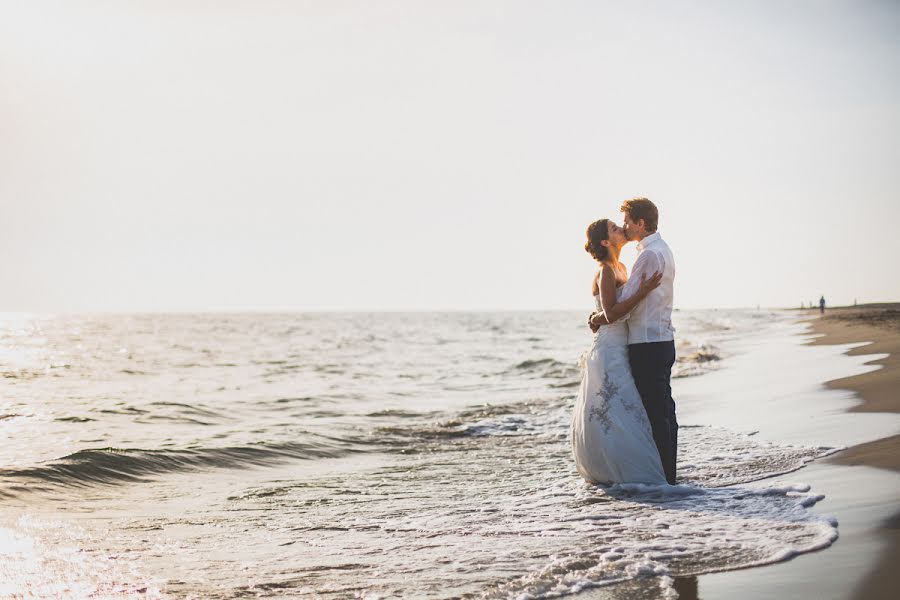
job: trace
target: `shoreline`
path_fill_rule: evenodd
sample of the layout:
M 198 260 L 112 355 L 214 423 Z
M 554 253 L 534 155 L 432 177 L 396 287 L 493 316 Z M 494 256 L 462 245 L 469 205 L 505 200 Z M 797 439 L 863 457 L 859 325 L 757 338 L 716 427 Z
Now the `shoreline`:
M 900 520 L 896 515 L 900 500 L 900 475 L 896 469 L 870 467 L 871 458 L 857 459 L 854 453 L 895 436 L 900 429 L 900 411 L 881 412 L 860 409 L 862 395 L 845 384 L 866 383 L 868 398 L 876 399 L 869 388 L 872 373 L 883 378 L 881 364 L 892 354 L 866 342 L 883 340 L 895 334 L 884 329 L 885 324 L 867 314 L 860 320 L 834 308 L 826 314 L 836 316 L 817 325 L 824 327 L 850 320 L 873 327 L 867 335 L 856 328 L 843 338 L 837 336 L 837 328 L 830 328 L 831 338 L 813 326 L 819 319 L 818 312 L 783 311 L 789 320 L 761 326 L 760 334 L 735 340 L 736 353 L 728 357 L 727 368 L 700 377 L 678 380 L 677 398 L 680 422 L 705 424 L 753 432 L 761 438 L 779 444 L 835 447 L 839 450 L 784 478 L 792 482 L 801 481 L 826 496 L 819 511 L 838 519 L 840 537 L 831 547 L 761 567 L 698 575 L 685 589 L 677 589 L 684 600 L 749 600 L 762 597 L 789 598 L 820 597 L 836 600 L 899 598 L 895 563 L 898 544 L 890 544 Z M 897 373 L 884 381 L 882 390 L 899 389 Z M 882 448 L 876 458 L 889 463 L 894 454 Z M 855 307 L 870 312 L 873 307 Z
M 858 375 L 830 380 L 824 384 L 829 389 L 848 390 L 855 393 L 860 402 L 847 412 L 900 413 L 900 304 L 878 304 L 827 309 L 824 315 L 813 314 L 809 322 L 813 333 L 820 335 L 808 345 L 828 345 L 857 344 L 845 353 L 851 356 L 874 355 L 866 364 L 881 367 L 876 370 Z M 896 571 L 896 565 L 900 564 L 900 510 L 884 521 L 876 533 L 886 543 L 875 566 L 864 578 L 854 594 L 854 599 L 900 598 L 900 576 Z M 852 446 L 827 459 L 829 463 L 849 466 L 864 466 L 900 472 L 900 433 L 891 436 Z
M 892 305 L 868 305 L 829 309 L 824 316 L 813 315 L 809 322 L 814 333 L 820 335 L 808 345 L 832 345 L 857 344 L 845 353 L 850 356 L 882 355 L 866 362 L 867 365 L 876 365 L 882 368 L 867 373 L 831 380 L 825 383 L 826 388 L 853 391 L 857 396 L 860 403 L 851 408 L 850 412 L 900 412 L 900 308 L 900 304 Z M 853 465 L 863 465 L 900 471 L 900 434 L 847 448 L 830 459 L 838 464 Z

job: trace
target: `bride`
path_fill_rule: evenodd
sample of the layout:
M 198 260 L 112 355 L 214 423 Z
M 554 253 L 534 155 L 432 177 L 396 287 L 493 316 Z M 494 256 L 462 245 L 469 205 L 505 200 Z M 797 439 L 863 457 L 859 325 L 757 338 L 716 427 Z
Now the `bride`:
M 602 322 L 586 359 L 580 391 L 573 413 L 571 428 L 573 453 L 577 469 L 583 478 L 591 484 L 636 483 L 666 484 L 666 480 L 648 418 L 631 374 L 627 348 L 627 325 L 623 318 L 661 282 L 661 273 L 655 273 L 650 279 L 642 280 L 639 290 L 631 297 L 622 298 L 621 290 L 627 279 L 627 270 L 618 260 L 622 248 L 627 242 L 623 229 L 610 220 L 601 219 L 588 226 L 585 248 L 601 266 L 594 279 L 593 290 L 597 310 L 602 312 L 593 323 Z

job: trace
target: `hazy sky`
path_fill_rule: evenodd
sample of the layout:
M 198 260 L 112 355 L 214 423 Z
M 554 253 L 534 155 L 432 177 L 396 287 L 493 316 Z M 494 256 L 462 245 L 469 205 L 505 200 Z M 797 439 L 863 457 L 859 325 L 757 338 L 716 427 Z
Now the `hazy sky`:
M 601 217 L 620 219 L 619 203 L 635 195 L 649 196 L 661 210 L 660 232 L 673 248 L 677 261 L 676 302 L 680 307 L 798 305 L 824 294 L 831 303 L 900 300 L 900 5 L 892 1 L 603 2 L 385 1 L 0 0 L 0 258 L 4 270 L 0 310 L 458 309 L 591 308 L 590 279 L 595 266 L 583 249 L 585 226 Z

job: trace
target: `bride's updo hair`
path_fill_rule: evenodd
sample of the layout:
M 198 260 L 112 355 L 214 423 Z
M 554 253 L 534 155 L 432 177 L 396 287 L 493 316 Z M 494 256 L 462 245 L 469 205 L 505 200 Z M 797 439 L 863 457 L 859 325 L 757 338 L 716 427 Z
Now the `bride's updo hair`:
M 585 250 L 598 262 L 604 261 L 608 255 L 608 248 L 600 243 L 600 242 L 609 238 L 608 219 L 601 219 L 590 224 L 586 230 L 587 240 L 585 244 Z

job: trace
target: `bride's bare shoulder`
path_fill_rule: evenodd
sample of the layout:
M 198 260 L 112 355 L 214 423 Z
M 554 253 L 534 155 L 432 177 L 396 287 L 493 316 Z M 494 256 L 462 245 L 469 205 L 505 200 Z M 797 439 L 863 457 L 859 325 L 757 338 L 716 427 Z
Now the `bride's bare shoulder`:
M 599 294 L 599 287 L 602 274 L 603 270 L 602 266 L 595 274 L 592 279 L 592 294 L 596 296 Z
M 595 281 L 596 290 L 595 293 L 599 293 L 599 289 L 603 284 L 603 282 L 610 280 L 615 281 L 617 278 L 616 269 L 612 266 L 608 264 L 603 264 L 596 276 Z

